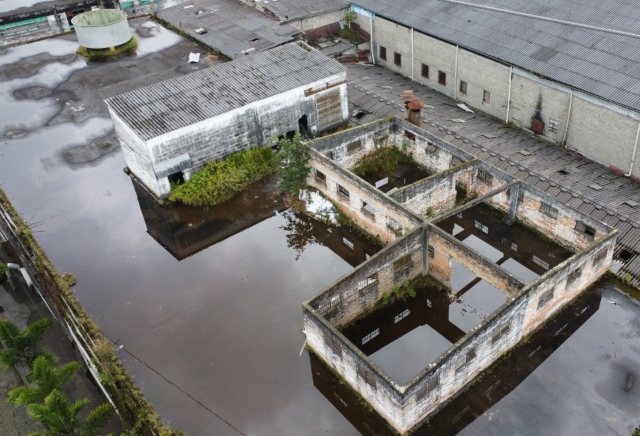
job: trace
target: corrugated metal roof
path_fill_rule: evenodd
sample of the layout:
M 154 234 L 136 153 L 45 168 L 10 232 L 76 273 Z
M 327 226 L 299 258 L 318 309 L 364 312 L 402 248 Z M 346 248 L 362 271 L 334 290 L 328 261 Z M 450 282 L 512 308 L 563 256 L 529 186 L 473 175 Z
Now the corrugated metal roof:
M 255 9 L 238 1 L 230 0 L 190 0 L 162 10 L 157 13 L 158 17 L 208 46 L 213 48 L 231 59 L 241 56 L 244 51 L 252 49 L 259 51 L 264 50 L 293 41 L 300 32 L 292 26 L 280 23 Z M 205 29 L 206 33 L 196 33 L 195 29 Z
M 345 73 L 345 68 L 336 61 L 329 59 L 314 49 L 294 42 L 271 50 L 239 58 L 233 61 L 140 88 L 105 100 L 111 109 L 132 128 L 141 139 L 146 140 L 213 117 L 256 101 L 262 100 L 297 87 L 303 86 L 339 73 Z
M 282 21 L 289 21 L 312 17 L 321 14 L 336 11 L 341 9 L 345 9 L 350 5 L 344 0 L 278 0 L 276 1 L 269 1 L 268 5 L 263 2 L 258 3 L 262 9 L 267 10 L 273 13 Z
M 353 0 L 352 3 L 384 17 L 468 49 L 542 75 L 634 110 L 640 110 L 640 64 L 637 59 L 640 48 L 640 38 L 625 36 L 589 29 L 435 0 Z M 640 3 L 636 0 L 468 0 L 469 3 L 494 7 L 636 34 L 640 33 Z

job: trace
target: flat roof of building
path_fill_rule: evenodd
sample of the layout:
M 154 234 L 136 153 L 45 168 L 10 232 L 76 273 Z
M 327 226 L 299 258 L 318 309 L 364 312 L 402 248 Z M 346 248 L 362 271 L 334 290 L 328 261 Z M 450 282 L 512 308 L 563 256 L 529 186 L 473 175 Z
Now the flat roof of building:
M 247 50 L 261 51 L 293 41 L 300 34 L 299 30 L 289 25 L 283 24 L 252 7 L 235 0 L 190 0 L 162 10 L 157 13 L 158 17 L 210 47 L 212 47 L 231 59 L 241 56 Z
M 302 43 L 291 43 L 271 50 L 242 57 L 230 62 L 157 83 L 106 99 L 108 105 L 143 141 L 219 115 L 229 111 L 323 79 L 341 73 L 345 73 L 345 68 L 336 61 L 326 57 L 316 50 Z
M 550 79 L 579 89 L 634 110 L 640 110 L 640 63 L 637 58 L 640 47 L 640 3 L 634 0 L 473 0 L 462 2 L 446 0 L 353 0 L 351 3 L 386 18 L 481 54 L 544 76 Z M 530 15 L 526 16 L 486 9 L 482 7 L 493 7 Z M 545 17 L 552 21 L 535 17 Z

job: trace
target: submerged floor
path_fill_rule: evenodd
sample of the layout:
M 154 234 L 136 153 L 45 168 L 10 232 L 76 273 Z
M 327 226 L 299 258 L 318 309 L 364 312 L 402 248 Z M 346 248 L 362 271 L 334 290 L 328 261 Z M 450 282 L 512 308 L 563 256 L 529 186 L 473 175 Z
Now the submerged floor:
M 283 214 L 274 214 L 247 229 L 179 261 L 150 235 L 131 180 L 122 172 L 125 162 L 116 145 L 107 155 L 85 163 L 68 158 L 69 150 L 110 137 L 113 128 L 101 100 L 107 94 L 190 71 L 185 55 L 198 48 L 163 29 L 145 27 L 140 42 L 140 56 L 124 59 L 115 64 L 89 64 L 73 56 L 76 44 L 58 38 L 12 49 L 0 55 L 0 64 L 27 63 L 29 68 L 11 68 L 12 76 L 0 75 L 0 136 L 10 129 L 13 134 L 0 140 L 0 183 L 58 269 L 74 273 L 78 280 L 76 294 L 106 335 L 124 345 L 121 357 L 143 391 L 164 419 L 194 435 L 238 435 L 237 431 L 221 421 L 217 414 L 245 434 L 321 434 L 356 435 L 358 431 L 317 388 L 306 356 L 298 357 L 303 341 L 300 304 L 352 268 L 350 262 L 323 244 L 313 243 L 300 252 L 298 242 L 290 246 L 291 224 Z M 485 412 L 449 418 L 441 433 L 456 433 L 470 423 L 468 434 L 628 434 L 640 415 L 640 385 L 634 382 L 627 391 L 628 374 L 640 375 L 640 308 L 612 289 L 605 288 L 599 308 L 520 385 Z M 491 392 L 473 397 L 478 402 L 493 396 Z M 458 320 L 455 327 L 464 331 L 464 322 Z

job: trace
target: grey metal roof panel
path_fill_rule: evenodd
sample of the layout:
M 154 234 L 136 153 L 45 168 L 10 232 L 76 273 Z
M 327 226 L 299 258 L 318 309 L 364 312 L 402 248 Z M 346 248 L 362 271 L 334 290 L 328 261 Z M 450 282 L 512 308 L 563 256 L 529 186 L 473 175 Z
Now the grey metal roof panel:
M 130 126 L 141 139 L 146 140 L 216 116 L 255 101 L 262 100 L 300 86 L 345 72 L 345 68 L 337 62 L 327 58 L 316 50 L 304 47 L 296 43 L 291 43 L 271 50 L 239 58 L 230 62 L 164 81 L 118 95 L 105 100 L 111 109 Z
M 349 6 L 346 0 L 280 0 L 276 1 L 272 1 L 267 4 L 260 4 L 261 8 L 274 14 L 282 21 L 289 21 L 302 19 L 312 17 L 321 14 L 345 9 Z
M 615 34 L 532 18 L 434 0 L 353 0 L 352 3 L 377 14 L 415 29 L 507 63 L 541 74 L 549 78 L 635 110 L 640 110 L 640 69 L 638 59 L 640 48 L 640 38 Z M 640 2 L 620 0 L 468 0 L 473 3 L 609 29 L 636 34 L 640 33 Z

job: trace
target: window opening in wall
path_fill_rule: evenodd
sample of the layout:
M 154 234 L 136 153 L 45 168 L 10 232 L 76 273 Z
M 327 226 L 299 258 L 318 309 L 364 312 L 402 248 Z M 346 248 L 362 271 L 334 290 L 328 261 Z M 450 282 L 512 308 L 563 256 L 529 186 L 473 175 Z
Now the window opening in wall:
M 427 144 L 425 148 L 425 152 L 428 154 L 436 154 L 438 151 L 439 150 L 437 146 L 433 143 L 429 141 Z
M 407 254 L 394 262 L 394 271 L 393 282 L 396 283 L 400 282 L 408 278 L 412 267 L 413 266 L 413 262 L 410 254 Z
M 366 217 L 370 219 L 375 220 L 375 209 L 370 205 L 364 201 L 362 201 L 361 213 Z
M 487 90 L 483 90 L 483 103 L 490 103 L 490 92 Z
M 293 130 L 291 131 L 287 131 L 285 135 L 288 140 L 291 141 L 294 139 L 296 132 L 297 131 Z
M 325 334 L 325 343 L 332 352 L 336 355 L 340 357 L 342 357 L 342 349 L 339 344 L 333 336 L 326 333 Z
M 505 322 L 496 329 L 492 337 L 492 345 L 496 342 L 501 338 L 508 334 L 510 330 L 510 324 L 509 322 Z
M 575 230 L 579 232 L 584 233 L 589 236 L 594 237 L 596 233 L 596 232 L 595 228 L 591 227 L 580 221 L 576 221 L 575 228 Z
M 594 266 L 602 264 L 606 257 L 608 252 L 607 248 L 602 248 L 594 257 L 593 264 Z
M 438 74 L 438 83 L 441 85 L 446 86 L 446 73 L 442 71 L 439 71 Z
M 393 232 L 397 237 L 402 236 L 402 228 L 401 224 L 391 217 L 387 217 L 387 221 L 386 224 L 387 228 Z
M 553 132 L 557 132 L 558 130 L 558 124 L 559 124 L 558 120 L 553 119 L 551 118 L 547 127 L 548 127 L 549 131 Z
M 398 323 L 399 322 L 405 318 L 409 316 L 411 310 L 407 309 L 402 312 L 394 317 L 394 323 Z
M 316 169 L 315 172 L 315 179 L 316 183 L 325 187 L 327 186 L 327 182 L 326 175 L 320 171 Z
M 633 253 L 627 250 L 624 250 L 624 249 L 620 251 L 616 257 L 623 262 L 627 262 L 633 257 Z
M 579 268 L 570 273 L 567 277 L 567 286 L 571 285 L 572 284 L 581 277 L 582 272 L 583 271 Z
M 329 309 L 331 309 L 335 307 L 340 304 L 341 298 L 339 295 L 334 295 L 336 296 L 332 296 L 329 303 Z
M 538 310 L 545 306 L 548 302 L 552 300 L 554 295 L 554 289 L 549 289 L 551 290 L 546 291 L 540 295 L 538 305 Z
M 184 183 L 184 173 L 181 171 L 178 172 L 170 175 L 169 174 L 168 179 L 170 185 L 179 185 Z
M 355 153 L 362 148 L 362 140 L 357 140 L 347 144 L 347 154 L 350 155 Z
M 350 199 L 350 194 L 348 190 L 341 185 L 338 184 L 337 187 L 337 193 L 339 198 L 345 201 L 349 201 Z
M 427 78 L 429 78 L 429 66 L 425 64 L 422 64 L 421 69 L 421 73 L 422 77 Z
M 429 245 L 427 246 L 428 256 L 430 258 L 434 258 L 435 254 L 435 251 L 433 246 Z
M 326 157 L 331 160 L 335 160 L 335 156 L 334 151 L 329 151 L 326 153 Z
M 378 282 L 377 275 L 378 274 L 373 274 L 366 279 L 359 282 L 358 283 L 356 287 L 356 290 L 360 291 L 364 289 L 374 285 Z
M 410 140 L 415 141 L 416 137 L 413 133 L 406 130 L 404 132 L 404 136 Z
M 381 46 L 379 48 L 379 55 L 380 59 L 381 59 L 386 61 L 387 59 L 386 48 L 387 47 Z
M 542 213 L 553 219 L 557 219 L 558 213 L 558 209 L 557 209 L 553 207 L 549 204 L 544 202 L 541 202 L 539 210 Z
M 457 166 L 463 163 L 464 161 L 463 159 L 457 156 L 452 156 L 450 163 L 450 167 L 452 168 Z
M 465 366 L 476 358 L 476 348 L 474 347 L 467 352 L 465 356 L 462 357 L 458 363 L 456 368 L 456 372 L 457 372 L 464 368 Z
M 433 391 L 440 386 L 440 381 L 439 376 L 434 376 L 430 379 L 429 379 L 425 386 L 423 390 L 418 394 L 417 399 L 419 401 L 423 399 Z
M 548 270 L 550 265 L 546 262 L 538 257 L 534 255 L 532 259 L 534 263 L 538 265 L 547 270 Z
M 401 54 L 394 52 L 394 64 L 397 66 L 401 66 Z
M 379 328 L 377 328 L 362 338 L 362 345 L 366 344 L 368 342 L 379 335 Z
M 493 179 L 493 175 L 487 171 L 483 169 L 479 168 L 477 172 L 477 179 L 489 184 L 492 183 Z
M 460 83 L 459 90 L 460 94 L 466 95 L 467 93 L 467 82 L 465 81 L 460 81 Z
M 360 377 L 367 383 L 374 388 L 376 388 L 376 381 L 371 371 L 370 371 L 361 364 L 357 364 L 357 373 L 359 377 Z

